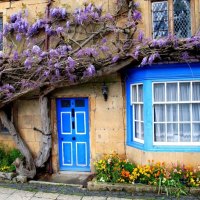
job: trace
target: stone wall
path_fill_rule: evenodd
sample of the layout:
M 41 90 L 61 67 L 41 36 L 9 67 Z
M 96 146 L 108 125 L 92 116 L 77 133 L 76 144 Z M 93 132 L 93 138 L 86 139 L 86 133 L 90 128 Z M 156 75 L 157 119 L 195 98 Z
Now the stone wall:
M 187 165 L 192 166 L 198 166 L 200 165 L 199 156 L 200 158 L 200 153 L 194 152 L 195 153 L 183 152 L 145 152 L 141 150 L 128 146 L 126 146 L 126 152 L 127 158 L 131 161 L 135 162 L 135 163 L 143 165 L 144 164 L 148 164 L 149 161 L 160 162 L 164 162 L 168 164 L 170 164 L 174 163 L 174 164 L 178 163 Z

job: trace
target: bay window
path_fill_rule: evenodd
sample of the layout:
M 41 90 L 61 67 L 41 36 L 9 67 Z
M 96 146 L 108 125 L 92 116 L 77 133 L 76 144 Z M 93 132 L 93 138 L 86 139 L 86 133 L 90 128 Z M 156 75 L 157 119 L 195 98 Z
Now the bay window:
M 160 64 L 134 69 L 127 70 L 126 78 L 127 116 L 127 145 L 146 151 L 157 151 L 196 152 L 200 152 L 200 63 L 193 63 L 189 64 Z

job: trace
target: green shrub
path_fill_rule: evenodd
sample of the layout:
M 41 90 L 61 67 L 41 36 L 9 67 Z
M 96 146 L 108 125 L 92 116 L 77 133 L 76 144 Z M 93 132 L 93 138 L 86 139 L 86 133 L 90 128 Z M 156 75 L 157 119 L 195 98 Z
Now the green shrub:
M 5 172 L 10 172 L 15 171 L 15 167 L 12 163 L 14 162 L 16 158 L 21 158 L 23 157 L 19 150 L 18 150 L 14 148 L 9 148 L 3 145 L 0 145 L 0 171 Z

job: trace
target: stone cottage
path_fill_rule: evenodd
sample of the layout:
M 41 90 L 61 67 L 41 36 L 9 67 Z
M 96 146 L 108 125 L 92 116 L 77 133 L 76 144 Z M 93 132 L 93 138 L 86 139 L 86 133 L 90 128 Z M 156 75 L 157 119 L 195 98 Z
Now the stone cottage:
M 57 89 L 50 93 L 50 117 L 52 132 L 52 144 L 51 161 L 54 172 L 63 171 L 94 171 L 93 162 L 103 154 L 116 152 L 139 164 L 144 164 L 151 160 L 170 163 L 178 162 L 188 164 L 199 165 L 200 145 L 200 63 L 183 64 L 166 63 L 138 68 L 130 64 L 128 68 L 116 72 L 108 76 L 79 85 Z M 171 32 L 181 38 L 188 38 L 198 32 L 200 19 L 200 0 L 165 0 L 161 1 L 151 0 L 140 0 L 140 6 L 143 17 L 140 27 L 145 33 L 145 37 L 156 38 L 166 36 Z M 35 130 L 41 128 L 41 119 L 38 99 L 28 95 L 20 98 L 7 108 L 10 118 L 14 123 L 22 137 L 35 156 L 41 147 L 41 133 Z M 24 3 L 30 11 L 30 18 L 33 19 L 37 13 L 45 11 L 47 0 L 31 0 L 9 1 L 0 1 L 1 26 L 5 23 L 7 17 L 21 9 Z M 5 128 L 1 124 L 0 143 L 13 147 L 15 143 Z M 108 11 L 113 12 L 115 1 L 98 0 L 98 4 Z M 58 5 L 68 3 L 72 8 L 78 6 L 82 1 L 56 0 L 53 4 Z M 106 100 L 105 93 L 109 96 Z

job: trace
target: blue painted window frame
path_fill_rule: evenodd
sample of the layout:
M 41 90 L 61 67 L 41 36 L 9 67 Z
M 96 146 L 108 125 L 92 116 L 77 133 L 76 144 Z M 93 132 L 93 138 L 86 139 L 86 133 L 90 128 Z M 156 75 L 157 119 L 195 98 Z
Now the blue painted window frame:
M 127 128 L 126 141 L 127 145 L 141 150 L 152 152 L 200 152 L 200 145 L 191 146 L 191 145 L 178 146 L 172 145 L 157 145 L 153 144 L 153 114 L 152 116 L 153 109 L 152 94 L 153 96 L 152 89 L 153 91 L 152 83 L 155 82 L 181 81 L 191 81 L 200 80 L 200 63 L 183 63 L 181 64 L 159 64 L 150 66 L 146 66 L 141 68 L 134 68 L 127 70 L 125 74 L 126 86 L 126 99 L 127 121 Z M 144 144 L 137 142 L 133 140 L 133 122 L 131 100 L 131 84 L 143 83 L 144 109 L 143 112 L 145 113 L 143 117 L 144 117 Z

